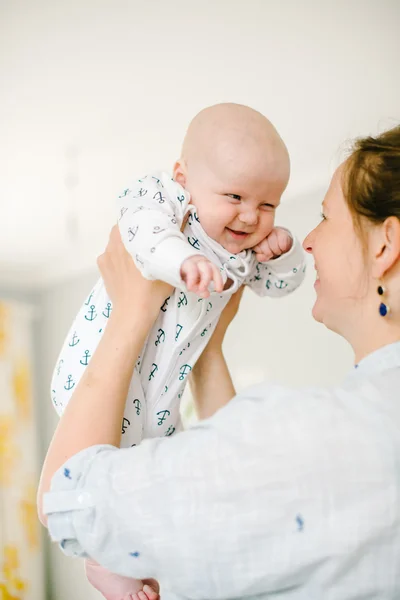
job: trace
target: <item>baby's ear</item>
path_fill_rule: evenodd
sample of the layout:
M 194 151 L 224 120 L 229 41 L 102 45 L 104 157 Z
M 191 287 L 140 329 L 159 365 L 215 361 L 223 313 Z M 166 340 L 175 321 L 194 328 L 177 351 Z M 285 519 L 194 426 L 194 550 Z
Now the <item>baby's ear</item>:
M 187 177 L 186 172 L 187 172 L 186 168 L 186 164 L 184 160 L 182 158 L 175 162 L 173 169 L 173 179 L 183 187 L 185 188 L 186 186 L 186 181 Z

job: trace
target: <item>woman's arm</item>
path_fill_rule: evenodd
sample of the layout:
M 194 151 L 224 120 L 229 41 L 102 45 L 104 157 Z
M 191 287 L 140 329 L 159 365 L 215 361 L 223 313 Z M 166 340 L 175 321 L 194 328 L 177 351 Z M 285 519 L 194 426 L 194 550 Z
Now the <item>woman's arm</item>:
M 216 328 L 209 342 L 193 368 L 190 378 L 190 385 L 197 415 L 200 420 L 210 417 L 220 408 L 228 403 L 236 394 L 229 370 L 222 349 L 223 341 L 228 327 L 238 310 L 244 287 L 241 287 L 232 297 L 222 313 Z
M 160 282 L 151 282 L 143 279 L 123 245 L 117 228 L 113 228 L 107 250 L 99 259 L 98 263 L 103 276 L 112 270 L 118 271 L 118 277 L 113 277 L 113 290 L 107 289 L 111 299 L 116 299 L 111 315 L 103 336 L 59 423 L 50 445 L 42 471 L 38 495 L 38 504 L 41 521 L 45 524 L 45 518 L 42 512 L 42 495 L 49 490 L 52 477 L 59 467 L 70 457 L 84 449 L 97 444 L 108 444 L 120 446 L 121 426 L 126 399 L 135 363 L 151 327 L 166 296 L 170 287 Z M 115 269 L 115 260 L 118 260 L 118 269 Z
M 200 420 L 205 419 L 211 416 L 220 408 L 228 403 L 236 394 L 230 374 L 222 350 L 217 348 L 207 346 L 198 360 L 190 376 L 190 385 L 194 401 L 196 413 Z

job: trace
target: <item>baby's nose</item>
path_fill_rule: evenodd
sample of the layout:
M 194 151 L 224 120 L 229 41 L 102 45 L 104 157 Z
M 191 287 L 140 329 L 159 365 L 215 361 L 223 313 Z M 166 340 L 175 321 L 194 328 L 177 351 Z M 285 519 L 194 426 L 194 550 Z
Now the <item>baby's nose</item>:
M 257 224 L 258 220 L 258 215 L 257 211 L 253 210 L 249 211 L 248 209 L 248 211 L 240 213 L 238 217 L 241 222 L 246 224 L 251 225 Z

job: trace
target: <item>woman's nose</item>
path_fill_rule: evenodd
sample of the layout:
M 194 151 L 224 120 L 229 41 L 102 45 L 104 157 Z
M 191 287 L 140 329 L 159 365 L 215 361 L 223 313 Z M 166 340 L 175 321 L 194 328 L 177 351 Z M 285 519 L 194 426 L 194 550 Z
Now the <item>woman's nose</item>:
M 314 230 L 312 230 L 306 237 L 304 240 L 302 245 L 304 250 L 307 252 L 312 254 L 313 250 L 313 244 L 314 234 Z

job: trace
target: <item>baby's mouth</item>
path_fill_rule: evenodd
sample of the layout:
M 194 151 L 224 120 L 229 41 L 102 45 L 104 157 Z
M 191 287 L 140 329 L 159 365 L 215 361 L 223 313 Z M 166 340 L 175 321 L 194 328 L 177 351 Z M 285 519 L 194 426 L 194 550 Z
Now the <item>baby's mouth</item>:
M 239 239 L 242 240 L 249 236 L 251 234 L 244 232 L 240 231 L 236 231 L 231 229 L 227 227 L 227 230 L 233 238 L 239 240 Z

